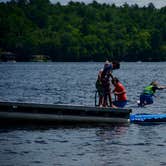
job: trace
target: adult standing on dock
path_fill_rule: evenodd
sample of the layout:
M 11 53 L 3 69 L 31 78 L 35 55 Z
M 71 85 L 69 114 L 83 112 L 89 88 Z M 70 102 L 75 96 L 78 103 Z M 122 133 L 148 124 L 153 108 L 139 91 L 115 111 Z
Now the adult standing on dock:
M 101 79 L 101 75 L 103 71 L 103 69 L 100 69 L 98 75 L 96 83 L 96 87 L 99 99 L 98 106 L 101 107 L 102 107 L 104 98 L 104 93 L 102 84 Z M 95 97 L 95 105 L 96 103 L 96 95 Z
M 112 107 L 113 107 L 112 103 L 111 92 L 110 81 L 110 77 L 112 77 L 112 70 L 119 69 L 120 67 L 120 63 L 118 62 L 110 62 L 107 60 L 104 65 L 104 67 L 101 73 L 101 87 L 103 88 L 101 88 L 103 92 L 102 100 L 99 100 L 102 101 L 102 105 L 101 102 L 99 104 L 99 106 L 103 106 L 104 107 L 108 106 L 108 104 L 107 100 L 109 100 L 109 106 Z

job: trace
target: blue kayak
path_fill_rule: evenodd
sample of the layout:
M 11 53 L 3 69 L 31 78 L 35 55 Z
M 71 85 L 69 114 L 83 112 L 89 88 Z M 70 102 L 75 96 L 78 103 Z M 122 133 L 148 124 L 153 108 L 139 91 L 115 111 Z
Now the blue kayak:
M 166 122 L 166 114 L 133 114 L 135 115 L 130 115 L 130 122 L 136 123 L 147 122 Z

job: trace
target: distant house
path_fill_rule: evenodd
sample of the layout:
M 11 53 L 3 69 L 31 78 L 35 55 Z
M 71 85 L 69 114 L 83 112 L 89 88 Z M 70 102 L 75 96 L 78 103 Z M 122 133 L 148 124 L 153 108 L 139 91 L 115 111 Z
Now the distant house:
M 16 56 L 17 55 L 12 52 L 1 52 L 0 59 L 2 61 L 11 61 L 15 62 L 16 60 L 15 58 Z
M 37 62 L 44 62 L 48 60 L 48 58 L 44 55 L 32 55 L 32 61 Z

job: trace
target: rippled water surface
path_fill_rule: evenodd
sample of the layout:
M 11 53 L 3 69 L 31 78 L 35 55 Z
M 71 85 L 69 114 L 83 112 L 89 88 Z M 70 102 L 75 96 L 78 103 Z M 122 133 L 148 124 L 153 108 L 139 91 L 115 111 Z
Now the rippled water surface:
M 0 166 L 30 166 L 62 165 L 71 166 L 85 166 L 89 165 L 102 166 L 110 165 L 117 166 L 142 166 L 146 165 L 151 166 L 166 166 L 166 160 L 165 156 L 166 152 L 166 124 L 150 125 L 127 124 L 125 125 L 91 126 L 31 126 L 27 127 L 23 126 L 12 127 L 0 126 Z M 96 63 L 91 63 L 5 63 L 0 63 L 0 101 L 7 101 L 29 102 L 38 103 L 46 103 L 82 105 L 94 105 L 94 101 L 95 83 L 97 75 L 99 69 L 103 67 L 103 63 Z M 166 84 L 166 62 L 161 63 L 121 63 L 121 69 L 114 71 L 114 73 L 126 87 L 129 101 L 127 107 L 132 108 L 133 113 L 166 113 L 166 90 L 160 91 L 156 93 L 155 104 L 142 108 L 138 108 L 136 102 L 144 86 L 149 84 L 153 80 L 157 80 L 162 84 Z

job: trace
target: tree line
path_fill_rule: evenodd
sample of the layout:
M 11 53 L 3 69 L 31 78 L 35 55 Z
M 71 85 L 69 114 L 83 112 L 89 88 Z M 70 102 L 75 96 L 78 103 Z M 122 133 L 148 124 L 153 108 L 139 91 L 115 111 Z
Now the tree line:
M 54 61 L 102 61 L 106 59 L 122 61 L 166 61 L 166 6 L 157 10 L 151 2 L 147 7 L 139 7 L 137 4 L 129 6 L 127 3 L 119 7 L 114 4 L 110 5 L 104 3 L 100 4 L 94 0 L 91 4 L 86 4 L 82 2 L 70 2 L 66 5 L 62 5 L 59 3 L 53 4 L 48 0 L 12 0 L 9 2 L 1 2 L 0 5 L 0 59 L 2 60 L 6 59 L 2 52 L 12 52 L 16 61 L 31 61 L 34 55 L 43 55 L 44 59 Z

